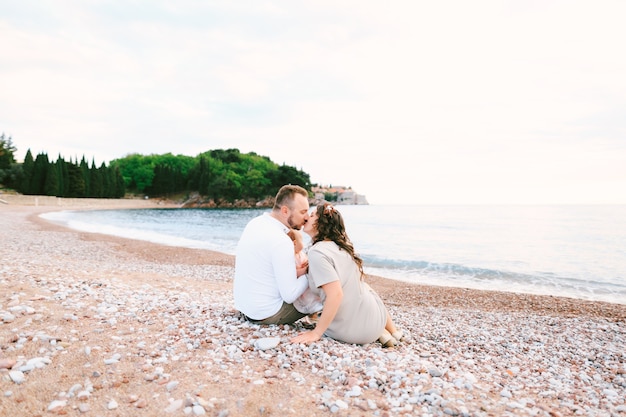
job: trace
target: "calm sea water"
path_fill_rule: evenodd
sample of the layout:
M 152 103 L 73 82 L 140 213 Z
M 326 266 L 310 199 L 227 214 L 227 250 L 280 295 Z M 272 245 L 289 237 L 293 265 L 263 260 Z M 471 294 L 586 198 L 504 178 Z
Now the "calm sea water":
M 365 264 L 366 272 L 395 279 L 435 285 L 553 295 L 626 304 L 626 205 L 602 206 L 371 206 L 337 206 L 344 216 L 348 233 Z M 216 250 L 233 255 L 239 237 L 248 220 L 268 210 L 251 209 L 139 209 L 135 210 L 69 211 L 46 213 L 43 217 L 79 230 L 101 233 L 171 245 Z

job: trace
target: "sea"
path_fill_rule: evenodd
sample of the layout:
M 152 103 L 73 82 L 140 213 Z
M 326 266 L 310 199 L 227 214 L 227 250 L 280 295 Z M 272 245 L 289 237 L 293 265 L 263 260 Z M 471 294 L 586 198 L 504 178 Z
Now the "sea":
M 549 295 L 622 304 L 626 304 L 626 205 L 418 205 L 414 206 L 374 205 L 337 205 L 343 215 L 348 235 L 364 263 L 366 273 L 398 280 L 431 285 Z M 44 218 L 77 230 L 111 235 L 168 245 L 217 251 L 234 255 L 239 237 L 250 219 L 269 211 L 265 209 L 164 209 L 145 209 L 60 211 L 41 214 Z

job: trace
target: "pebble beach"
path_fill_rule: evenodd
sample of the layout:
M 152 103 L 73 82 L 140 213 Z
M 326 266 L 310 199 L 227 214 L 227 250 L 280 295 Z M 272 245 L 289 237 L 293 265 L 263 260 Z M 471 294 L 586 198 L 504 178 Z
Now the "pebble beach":
M 382 297 L 397 325 L 409 338 L 394 348 L 384 348 L 379 344 L 349 345 L 326 338 L 309 346 L 288 343 L 303 326 L 259 326 L 243 320 L 232 305 L 233 256 L 216 252 L 167 246 L 65 229 L 37 217 L 44 212 L 62 209 L 121 208 L 109 201 L 103 206 L 13 204 L 10 200 L 0 206 L 0 416 L 70 415 L 75 416 L 333 416 L 626 416 L 626 305 L 544 296 L 419 285 L 372 276 L 366 279 Z M 154 203 L 137 201 L 137 207 Z

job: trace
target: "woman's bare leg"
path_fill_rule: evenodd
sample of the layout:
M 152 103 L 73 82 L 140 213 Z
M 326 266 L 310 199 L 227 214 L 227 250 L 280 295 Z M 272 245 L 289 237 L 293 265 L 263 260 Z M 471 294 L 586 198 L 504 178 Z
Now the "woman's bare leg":
M 390 314 L 387 311 L 387 318 L 385 328 L 392 335 L 397 332 L 397 329 L 391 318 Z

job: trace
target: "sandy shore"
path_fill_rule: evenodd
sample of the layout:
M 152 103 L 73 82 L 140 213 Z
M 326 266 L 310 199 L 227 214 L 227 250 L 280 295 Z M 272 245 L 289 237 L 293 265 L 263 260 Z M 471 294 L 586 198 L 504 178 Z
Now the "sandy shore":
M 262 327 L 242 321 L 232 307 L 233 256 L 209 251 L 178 248 L 69 230 L 39 219 L 39 213 L 58 209 L 103 207 L 96 201 L 48 204 L 0 204 L 0 388 L 0 416 L 40 416 L 50 414 L 105 416 L 206 415 L 217 416 L 339 415 L 344 416 L 462 415 L 471 416 L 530 415 L 626 415 L 626 305 L 529 295 L 414 285 L 371 276 L 367 280 L 382 295 L 398 325 L 411 335 L 410 341 L 390 350 L 378 345 L 352 346 L 325 339 L 309 347 L 287 343 L 301 326 Z M 159 203 L 137 200 L 140 207 Z M 279 344 L 263 351 L 262 343 Z M 122 207 L 133 207 L 133 202 L 123 201 Z M 108 200 L 108 209 L 117 206 Z

